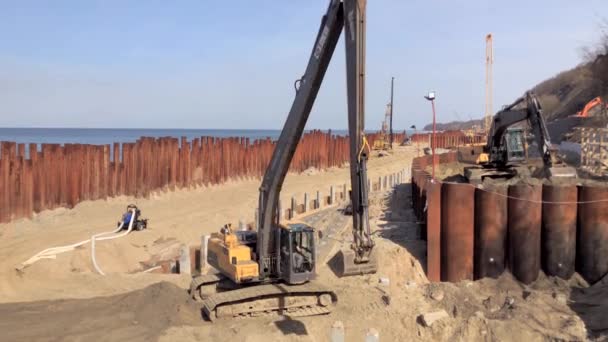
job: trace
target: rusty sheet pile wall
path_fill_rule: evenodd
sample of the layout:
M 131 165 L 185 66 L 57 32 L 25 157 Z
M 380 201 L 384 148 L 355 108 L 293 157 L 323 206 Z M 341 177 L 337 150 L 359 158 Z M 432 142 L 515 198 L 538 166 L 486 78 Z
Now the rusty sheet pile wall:
M 102 199 L 121 195 L 148 196 L 151 191 L 196 186 L 219 184 L 231 179 L 262 177 L 274 149 L 275 142 L 269 139 L 251 141 L 247 138 L 237 137 L 225 138 L 203 137 L 189 141 L 185 138 L 156 138 L 142 137 L 134 143 L 115 143 L 111 145 L 61 144 L 29 144 L 27 156 L 25 145 L 8 142 L 0 142 L 0 223 L 19 218 L 30 217 L 34 212 L 61 207 L 71 208 L 81 201 Z M 300 172 L 312 167 L 323 169 L 348 163 L 349 147 L 348 137 L 332 135 L 331 132 L 312 131 L 305 134 L 296 151 L 290 171 Z M 377 134 L 369 134 L 370 144 L 377 138 Z M 402 133 L 397 135 L 396 142 L 405 137 Z
M 413 159 L 412 168 L 412 204 L 417 218 L 426 223 L 423 233 L 427 240 L 427 275 L 430 281 L 446 281 L 453 282 L 499 276 L 507 269 L 521 282 L 528 284 L 536 280 L 541 270 L 548 275 L 568 279 L 576 271 L 592 285 L 608 274 L 608 187 L 565 185 L 508 185 L 476 186 L 468 184 L 433 181 L 425 168 L 432 163 L 431 155 Z M 456 162 L 457 152 L 440 155 L 439 163 Z
M 462 146 L 470 144 L 480 144 L 485 143 L 485 136 L 479 135 L 467 136 L 463 131 L 446 131 L 442 132 L 437 132 L 435 138 L 437 144 L 433 143 L 432 133 L 417 133 L 412 135 L 411 142 L 426 143 L 431 147 L 435 146 L 437 148 L 449 148 Z

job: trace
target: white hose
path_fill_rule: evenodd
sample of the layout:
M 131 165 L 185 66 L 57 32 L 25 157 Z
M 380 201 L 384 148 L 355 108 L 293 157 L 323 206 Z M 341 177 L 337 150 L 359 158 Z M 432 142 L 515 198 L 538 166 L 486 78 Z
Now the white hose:
M 38 253 L 16 267 L 16 270 L 21 272 L 27 267 L 41 259 L 55 259 L 57 254 L 59 254 L 73 250 L 76 248 L 86 244 L 93 239 L 88 239 L 73 244 L 62 246 L 48 248 Z M 132 218 L 131 223 L 129 226 L 129 230 L 124 234 L 109 237 L 97 238 L 98 236 L 107 234 L 112 233 L 116 233 L 120 231 L 124 226 L 124 222 L 122 222 L 117 229 L 111 232 L 107 232 L 95 235 L 94 236 L 98 241 L 103 240 L 111 239 L 123 236 L 127 234 L 131 231 L 133 222 L 134 214 L 134 209 L 132 209 Z M 94 249 L 94 245 L 92 244 L 93 253 L 92 257 L 95 265 Z M 99 271 L 98 267 L 95 268 Z M 103 274 L 102 272 L 99 273 Z
M 90 240 L 91 242 L 91 257 L 93 265 L 96 271 L 101 275 L 106 275 L 101 269 L 97 263 L 95 255 L 95 241 L 109 240 L 119 238 L 128 235 L 132 230 L 135 219 L 135 209 L 131 209 L 131 217 L 129 225 L 127 231 L 123 233 L 117 235 L 111 236 L 105 236 L 103 235 L 114 234 L 120 231 L 124 224 L 124 220 L 121 224 L 117 229 L 113 231 L 100 233 L 92 236 Z

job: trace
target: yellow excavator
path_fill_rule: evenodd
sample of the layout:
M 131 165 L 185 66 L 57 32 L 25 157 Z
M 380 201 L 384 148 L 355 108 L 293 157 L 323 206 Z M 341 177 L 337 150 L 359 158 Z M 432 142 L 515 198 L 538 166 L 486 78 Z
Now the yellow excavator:
M 374 150 L 384 151 L 392 149 L 390 139 L 389 128 L 390 116 L 392 111 L 391 108 L 391 103 L 388 103 L 386 109 L 385 114 L 385 118 L 382 123 L 381 131 L 379 132 L 378 137 L 374 140 L 372 148 Z
M 280 224 L 279 219 L 278 204 L 280 192 L 285 177 L 339 38 L 344 28 L 346 50 L 348 123 L 349 127 L 350 149 L 351 200 L 353 211 L 353 241 L 351 249 L 339 252 L 334 259 L 337 263 L 337 273 L 341 276 L 356 275 L 375 272 L 377 268 L 368 214 L 366 162 L 368 157 L 368 150 L 364 148 L 365 22 L 366 0 L 331 0 L 326 13 L 323 17 L 304 76 L 295 83 L 296 95 L 259 189 L 259 199 L 257 217 L 257 231 L 234 231 L 229 224 L 210 237 L 207 249 L 207 262 L 220 272 L 193 277 L 190 289 L 191 295 L 203 302 L 203 312 L 210 320 L 275 313 L 291 316 L 303 316 L 329 313 L 337 300 L 336 293 L 313 281 L 318 263 L 316 255 L 316 236 L 314 228 L 302 223 Z

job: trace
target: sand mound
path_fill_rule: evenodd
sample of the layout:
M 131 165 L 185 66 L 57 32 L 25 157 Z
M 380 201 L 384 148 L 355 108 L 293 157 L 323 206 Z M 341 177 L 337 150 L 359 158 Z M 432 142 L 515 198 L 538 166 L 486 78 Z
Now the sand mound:
M 52 334 L 53 340 L 70 340 L 79 339 L 95 341 L 115 341 L 119 340 L 142 341 L 156 340 L 168 327 L 197 324 L 201 323 L 200 309 L 190 299 L 186 291 L 168 282 L 160 282 L 139 290 L 115 296 L 87 299 L 48 301 L 28 303 L 13 303 L 0 305 L 0 328 L 3 332 L 2 341 L 32 341 L 47 340 Z M 13 329 L 19 326 L 28 326 L 28 329 Z

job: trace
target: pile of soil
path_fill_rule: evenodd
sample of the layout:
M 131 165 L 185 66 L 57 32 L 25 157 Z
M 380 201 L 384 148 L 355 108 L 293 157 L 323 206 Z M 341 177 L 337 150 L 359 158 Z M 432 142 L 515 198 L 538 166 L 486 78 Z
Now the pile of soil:
M 591 336 L 599 339 L 603 337 L 608 339 L 608 274 L 599 282 L 588 288 L 574 288 L 571 294 L 572 304 L 571 306 L 585 322 Z
M 201 316 L 200 307 L 193 303 L 185 290 L 167 282 L 160 282 L 139 290 L 128 293 L 113 296 L 88 299 L 62 300 L 25 303 L 0 304 L 0 328 L 3 341 L 89 340 L 94 341 L 150 341 L 158 339 L 167 328 L 176 326 L 201 324 Z

